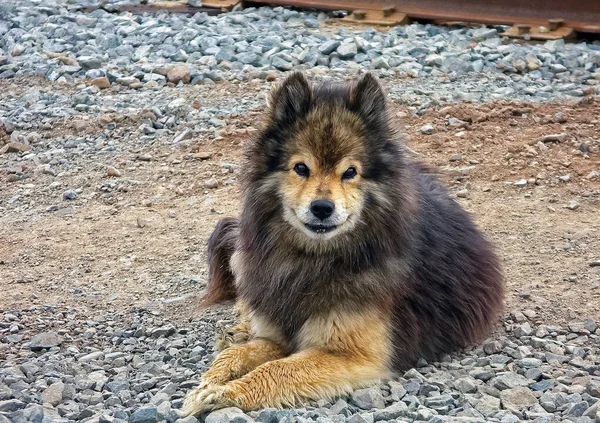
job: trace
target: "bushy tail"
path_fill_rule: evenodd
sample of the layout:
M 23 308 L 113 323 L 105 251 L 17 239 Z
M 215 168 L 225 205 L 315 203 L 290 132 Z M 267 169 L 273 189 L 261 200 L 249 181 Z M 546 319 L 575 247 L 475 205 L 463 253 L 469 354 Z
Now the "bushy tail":
M 233 299 L 236 297 L 234 278 L 229 262 L 234 250 L 239 231 L 239 220 L 235 218 L 226 218 L 219 221 L 216 226 L 208 241 L 208 251 L 209 277 L 206 296 L 202 300 L 202 306 L 209 306 L 222 301 Z

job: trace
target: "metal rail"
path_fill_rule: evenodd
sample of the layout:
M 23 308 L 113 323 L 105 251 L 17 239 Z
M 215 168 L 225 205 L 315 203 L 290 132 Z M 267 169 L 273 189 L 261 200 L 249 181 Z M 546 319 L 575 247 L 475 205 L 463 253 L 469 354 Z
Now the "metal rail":
M 388 16 L 396 14 L 405 14 L 408 18 L 420 19 L 454 21 L 489 24 L 521 25 L 521 36 L 526 26 L 535 27 L 544 26 L 551 32 L 550 26 L 552 21 L 559 21 L 562 28 L 570 28 L 576 31 L 586 33 L 600 33 L 600 0 L 265 0 L 245 0 L 245 3 L 252 3 L 332 10 L 358 11 L 366 15 L 362 18 L 367 22 L 369 12 L 376 12 L 380 14 L 387 10 L 394 10 Z

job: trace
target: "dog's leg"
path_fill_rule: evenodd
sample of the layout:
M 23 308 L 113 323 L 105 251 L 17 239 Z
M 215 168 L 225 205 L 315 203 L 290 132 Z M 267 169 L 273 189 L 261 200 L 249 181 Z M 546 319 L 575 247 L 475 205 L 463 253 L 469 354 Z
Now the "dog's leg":
M 363 312 L 359 314 L 342 313 L 333 313 L 329 316 L 312 318 L 304 325 L 298 337 L 300 351 L 287 357 L 264 363 L 237 380 L 233 380 L 223 385 L 211 385 L 196 391 L 186 402 L 186 411 L 193 413 L 224 407 L 233 406 L 246 410 L 295 405 L 302 401 L 333 397 L 374 381 L 388 374 L 391 345 L 389 338 L 389 320 L 376 311 L 370 312 Z M 234 347 L 222 353 L 224 354 L 239 347 Z
M 216 336 L 215 347 L 217 351 L 221 352 L 230 347 L 243 344 L 250 340 L 250 325 L 248 321 L 243 320 L 235 326 L 225 328 Z
M 186 414 L 195 414 L 204 410 L 202 401 L 203 393 L 214 388 L 225 384 L 246 374 L 266 362 L 279 359 L 285 356 L 285 352 L 282 346 L 270 340 L 262 338 L 256 338 L 244 344 L 232 346 L 226 349 L 217 356 L 210 368 L 203 376 L 200 385 L 188 394 L 184 402 L 183 411 Z
M 378 363 L 365 363 L 362 358 L 336 354 L 319 350 L 307 350 L 282 359 L 268 362 L 258 367 L 241 378 L 222 385 L 211 385 L 196 392 L 193 400 L 186 404 L 186 412 L 195 413 L 225 407 L 237 407 L 247 411 L 271 407 L 295 406 L 302 401 L 332 398 L 385 376 L 385 369 Z
M 219 333 L 216 338 L 215 346 L 218 351 L 222 351 L 232 346 L 242 344 L 248 342 L 251 338 L 251 326 L 248 307 L 243 301 L 239 300 L 236 303 L 236 308 L 240 317 L 240 322 L 234 326 L 226 328 Z

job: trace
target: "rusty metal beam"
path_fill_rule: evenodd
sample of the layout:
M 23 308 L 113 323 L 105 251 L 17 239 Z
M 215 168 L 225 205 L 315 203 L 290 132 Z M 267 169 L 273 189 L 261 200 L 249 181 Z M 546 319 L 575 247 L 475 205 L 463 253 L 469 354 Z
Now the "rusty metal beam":
M 173 1 L 161 1 L 150 3 L 145 3 L 130 5 L 116 5 L 105 3 L 98 7 L 82 7 L 81 10 L 88 13 L 100 8 L 112 13 L 128 12 L 133 14 L 156 13 L 162 11 L 166 11 L 170 13 L 189 14 L 194 14 L 199 12 L 203 12 L 213 16 L 230 10 L 242 1 L 240 0 L 205 0 L 202 7 L 197 7 L 189 6 L 186 0 L 175 0 Z
M 511 25 L 521 24 L 533 26 L 547 26 L 549 20 L 562 20 L 562 26 L 586 33 L 600 33 L 600 0 L 259 0 L 246 0 L 245 3 L 266 3 L 270 5 L 276 5 L 329 10 L 366 11 L 372 10 L 381 11 L 392 6 L 398 13 L 405 14 L 410 18 L 433 20 L 448 20 L 477 23 Z

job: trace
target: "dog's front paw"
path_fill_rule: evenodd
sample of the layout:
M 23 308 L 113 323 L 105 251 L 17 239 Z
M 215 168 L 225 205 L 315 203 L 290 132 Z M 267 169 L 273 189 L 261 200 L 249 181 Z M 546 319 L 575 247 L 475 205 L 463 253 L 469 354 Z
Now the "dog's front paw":
M 226 386 L 202 383 L 202 384 L 189 393 L 186 397 L 183 404 L 182 411 L 186 416 L 199 414 L 203 412 L 211 411 L 216 409 L 228 407 L 234 405 L 231 399 L 231 395 L 227 395 L 231 389 Z
M 226 328 L 220 330 L 216 337 L 215 346 L 218 351 L 222 351 L 232 346 L 246 343 L 250 339 L 249 326 L 242 324 L 240 324 L 235 326 Z

